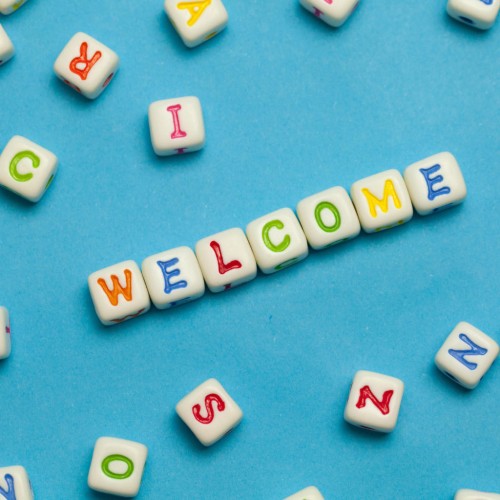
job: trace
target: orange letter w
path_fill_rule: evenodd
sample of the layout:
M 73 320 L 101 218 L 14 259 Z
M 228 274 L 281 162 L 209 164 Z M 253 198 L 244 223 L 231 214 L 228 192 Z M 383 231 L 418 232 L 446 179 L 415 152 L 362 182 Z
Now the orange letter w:
M 114 306 L 118 306 L 119 296 L 121 293 L 127 301 L 131 301 L 133 297 L 132 296 L 132 274 L 129 269 L 125 269 L 124 272 L 126 279 L 126 286 L 124 289 L 121 285 L 117 276 L 115 275 L 111 275 L 111 279 L 113 286 L 112 290 L 109 289 L 106 282 L 103 278 L 99 278 L 97 282 L 102 288 L 106 294 L 110 302 Z

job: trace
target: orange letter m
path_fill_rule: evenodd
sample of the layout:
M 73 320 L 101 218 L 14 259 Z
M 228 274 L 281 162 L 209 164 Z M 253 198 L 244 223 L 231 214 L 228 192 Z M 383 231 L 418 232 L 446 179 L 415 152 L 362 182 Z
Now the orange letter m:
M 110 290 L 108 287 L 105 280 L 103 278 L 99 278 L 97 282 L 102 288 L 106 294 L 110 302 L 114 306 L 118 306 L 119 296 L 121 293 L 127 301 L 132 301 L 132 274 L 129 269 L 125 269 L 124 272 L 126 280 L 126 286 L 124 289 L 121 285 L 117 276 L 115 275 L 111 275 L 111 280 L 114 287 Z

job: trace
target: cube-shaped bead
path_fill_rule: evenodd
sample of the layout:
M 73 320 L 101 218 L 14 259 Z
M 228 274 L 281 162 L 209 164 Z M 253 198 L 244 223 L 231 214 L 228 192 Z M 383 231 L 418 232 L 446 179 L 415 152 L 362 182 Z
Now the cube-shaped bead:
M 0 360 L 9 357 L 11 350 L 10 322 L 8 310 L 2 306 L 0 308 Z
M 159 309 L 165 309 L 189 302 L 203 296 L 205 289 L 205 284 L 202 273 L 194 252 L 188 247 L 180 247 L 153 255 L 145 259 L 142 264 L 142 273 L 153 304 Z
M 156 154 L 160 156 L 167 156 L 200 150 L 205 145 L 205 130 L 201 105 L 197 97 L 191 96 L 157 101 L 150 104 L 148 114 L 152 146 Z
M 147 288 L 139 268 L 134 261 L 128 260 L 108 267 L 92 273 L 88 279 L 88 283 L 91 295 L 97 315 L 104 325 L 113 325 L 138 316 L 148 311 L 150 307 L 150 300 Z
M 108 85 L 118 71 L 120 59 L 116 53 L 105 45 L 85 33 L 79 32 L 72 37 L 58 57 L 54 65 L 54 70 L 57 76 L 66 84 L 89 99 L 96 99 Z
M 373 372 L 360 370 L 356 373 L 351 388 L 344 414 L 345 420 L 350 423 L 359 427 L 386 433 L 391 432 L 395 427 L 397 422 L 399 411 L 404 389 L 404 383 L 399 379 L 389 376 Z
M 4 15 L 8 15 L 16 11 L 23 5 L 28 1 L 26 0 L 0 0 L 0 13 Z
M 9 467 L 0 468 L 0 496 L 8 500 L 33 500 L 34 497 L 30 481 L 26 470 L 21 466 L 11 466 Z
M 411 219 L 413 215 L 413 209 L 408 191 L 401 174 L 395 168 L 371 176 L 358 181 L 351 186 L 351 196 L 363 230 L 368 233 L 376 232 L 403 224 Z
M 467 193 L 466 186 L 462 173 L 455 157 L 450 152 L 444 152 L 432 156 L 415 163 L 406 168 L 404 172 L 404 178 L 411 200 L 416 211 L 421 215 L 428 215 L 440 210 L 459 204 L 465 199 Z
M 195 249 L 197 258 L 207 285 L 212 292 L 220 292 L 234 287 L 254 279 L 257 273 L 256 261 L 244 232 L 239 228 L 233 228 L 202 239 L 197 242 Z
M 0 156 L 0 185 L 33 202 L 39 201 L 44 194 L 51 183 L 56 173 L 58 165 L 58 159 L 53 153 L 33 142 L 21 136 L 14 136 L 8 143 Z
M 96 441 L 88 476 L 88 486 L 95 491 L 111 494 L 123 497 L 135 497 L 139 491 L 148 451 L 146 446 L 137 442 L 111 437 L 101 437 Z
M 297 218 L 291 209 L 284 208 L 250 222 L 246 229 L 247 236 L 259 267 L 263 273 L 270 274 L 283 269 L 302 260 L 308 256 L 308 250 L 307 239 Z
M 355 237 L 360 233 L 360 225 L 358 217 L 351 200 L 346 190 L 342 187 L 334 187 L 325 191 L 316 194 L 302 200 L 297 206 L 297 214 L 310 246 L 316 250 L 322 249 Z
M 226 27 L 228 20 L 228 14 L 221 0 L 165 0 L 165 11 L 172 24 L 187 47 L 195 47 L 212 38 Z
M 448 14 L 453 18 L 463 23 L 476 28 L 484 30 L 488 29 L 495 23 L 500 7 L 500 0 L 448 0 L 447 9 Z
M 469 489 L 460 489 L 455 493 L 454 500 L 500 500 L 500 494 L 494 493 L 483 492 Z
M 284 499 L 287 500 L 324 500 L 323 496 L 317 488 L 313 486 L 310 486 Z
M 202 444 L 206 446 L 210 446 L 219 440 L 226 434 L 240 423 L 243 417 L 242 411 L 221 385 L 216 379 L 209 379 L 203 383 L 182 399 L 176 406 L 176 411 L 179 416 L 195 435 Z
M 490 337 L 474 326 L 466 322 L 460 322 L 453 330 L 437 353 L 435 358 L 435 362 L 438 368 L 453 380 L 463 386 L 469 389 L 475 388 L 497 357 L 499 352 L 499 345 Z
M 13 57 L 15 53 L 15 49 L 13 44 L 3 27 L 0 24 L 0 65 L 4 64 Z
M 306 9 L 311 12 L 317 17 L 329 25 L 335 27 L 340 27 L 350 16 L 359 4 L 359 0 L 300 0 L 301 5 Z

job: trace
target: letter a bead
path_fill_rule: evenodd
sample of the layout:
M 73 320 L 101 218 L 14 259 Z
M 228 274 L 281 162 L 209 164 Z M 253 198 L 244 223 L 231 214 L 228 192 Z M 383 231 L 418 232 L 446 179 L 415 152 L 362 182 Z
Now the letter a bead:
M 0 66 L 5 63 L 13 57 L 15 53 L 15 49 L 14 46 L 3 27 L 0 24 Z
M 9 357 L 11 350 L 11 336 L 9 315 L 8 310 L 4 307 L 0 307 L 0 360 Z
M 160 156 L 165 156 L 197 151 L 205 145 L 205 130 L 201 105 L 199 99 L 191 96 L 157 101 L 150 104 L 148 114 L 152 146 L 156 154 Z
M 313 13 L 315 16 L 331 26 L 336 27 L 340 27 L 354 11 L 358 5 L 359 0 L 300 0 L 301 5 L 307 10 Z
M 463 23 L 476 28 L 486 30 L 492 27 L 498 15 L 500 7 L 500 0 L 448 0 L 447 7 L 447 13 L 453 18 Z
M 101 437 L 96 441 L 88 477 L 88 486 L 95 491 L 125 497 L 133 497 L 138 494 L 147 457 L 148 451 L 146 446 L 137 442 L 111 437 Z
M 460 322 L 453 330 L 444 343 L 436 355 L 435 362 L 438 368 L 445 374 L 453 380 L 464 387 L 471 389 L 475 388 L 497 357 L 499 353 L 499 345 L 490 337 L 474 326 L 466 322 Z
M 313 486 L 310 486 L 284 499 L 287 500 L 324 500 L 323 496 L 317 488 Z
M 4 15 L 8 15 L 18 10 L 21 6 L 25 4 L 27 0 L 0 0 L 0 13 Z
M 187 47 L 195 47 L 212 38 L 226 27 L 228 20 L 228 14 L 221 0 L 165 0 L 165 11 L 172 24 Z
M 66 84 L 89 99 L 95 99 L 103 92 L 115 75 L 119 67 L 119 58 L 117 54 L 106 46 L 89 35 L 80 32 L 74 35 L 64 48 L 54 64 L 54 70 L 57 76 Z
M 9 466 L 11 467 L 0 468 L 0 498 L 3 500 L 33 500 L 34 497 L 30 481 L 26 470 L 21 466 Z
M 178 415 L 191 430 L 203 445 L 210 446 L 219 440 L 232 429 L 238 425 L 243 417 L 243 413 L 239 407 L 216 379 L 209 379 L 203 383 L 182 399 L 176 406 L 176 411 Z
M 33 142 L 21 136 L 14 136 L 8 143 L 0 156 L 0 185 L 33 202 L 39 201 L 51 184 L 57 170 L 58 162 L 57 158 L 53 153 Z
M 146 285 L 138 266 L 133 260 L 119 263 L 92 273 L 88 279 L 88 283 L 91 295 L 97 315 L 104 325 L 112 325 L 121 323 L 126 320 L 134 318 L 148 311 L 150 307 L 150 300 Z
M 355 375 L 351 388 L 344 415 L 346 421 L 356 426 L 371 430 L 388 433 L 392 431 L 396 425 L 404 389 L 404 383 L 399 379 L 389 376 L 373 372 L 365 371 L 358 371 Z

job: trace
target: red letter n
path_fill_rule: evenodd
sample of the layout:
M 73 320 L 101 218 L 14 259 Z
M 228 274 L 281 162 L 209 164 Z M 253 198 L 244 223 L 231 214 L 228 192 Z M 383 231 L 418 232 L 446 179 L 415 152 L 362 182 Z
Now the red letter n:
M 361 408 L 365 407 L 367 399 L 370 399 L 373 403 L 383 415 L 387 415 L 390 412 L 389 405 L 394 392 L 393 390 L 384 391 L 381 402 L 373 394 L 368 384 L 360 389 L 360 396 L 356 405 L 357 408 Z

